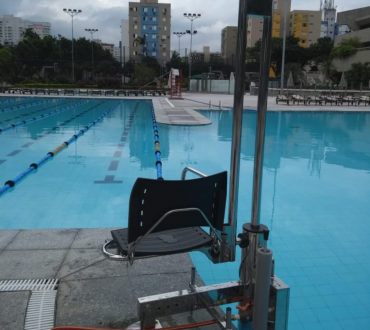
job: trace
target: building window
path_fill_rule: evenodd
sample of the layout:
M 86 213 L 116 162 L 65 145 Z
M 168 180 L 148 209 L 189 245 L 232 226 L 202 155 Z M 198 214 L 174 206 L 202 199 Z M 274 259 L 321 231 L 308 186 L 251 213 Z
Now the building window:
M 162 21 L 165 22 L 166 22 L 166 17 L 162 18 Z
M 167 9 L 165 7 L 163 10 L 163 14 L 166 14 L 167 13 Z
M 163 57 L 166 57 L 166 52 L 164 52 L 162 53 Z
M 157 39 L 157 35 L 154 35 L 153 33 L 152 38 L 153 39 Z
M 165 26 L 164 25 L 163 30 L 167 31 L 167 26 Z
M 308 19 L 308 15 L 303 15 L 303 19 Z
M 138 27 L 137 25 L 134 25 L 134 26 L 135 31 Z
M 156 56 L 158 54 L 156 52 L 152 52 L 152 56 Z
M 307 27 L 308 26 L 307 23 L 302 23 L 302 27 Z
M 143 30 L 146 30 L 147 29 L 146 25 L 143 25 Z
M 147 17 L 143 17 L 143 21 L 147 21 L 149 19 Z
M 146 7 L 144 7 L 143 10 L 146 14 L 148 10 L 148 8 Z
M 302 30 L 301 35 L 307 35 L 307 32 L 303 32 Z
M 306 40 L 302 39 L 301 42 L 302 43 L 306 43 Z
M 157 9 L 155 8 L 153 8 L 153 13 L 156 13 L 157 11 Z
M 166 35 L 162 35 L 162 40 L 164 40 L 168 37 Z

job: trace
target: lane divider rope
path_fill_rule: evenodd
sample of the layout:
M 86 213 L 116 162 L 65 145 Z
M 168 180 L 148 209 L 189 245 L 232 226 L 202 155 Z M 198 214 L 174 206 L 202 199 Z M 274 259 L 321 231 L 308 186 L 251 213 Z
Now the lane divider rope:
M 48 100 L 33 102 L 31 103 L 21 104 L 17 106 L 12 106 L 14 107 L 8 108 L 0 109 L 0 113 L 5 113 L 22 109 L 36 106 L 53 102 L 54 99 L 50 99 L 52 100 Z M 62 100 L 66 98 L 64 98 L 59 98 L 56 100 Z
M 0 128 L 0 133 L 13 129 L 16 127 L 24 125 L 29 123 L 32 122 L 46 118 L 59 113 L 70 109 L 76 107 L 85 103 L 90 102 L 90 100 L 82 100 L 84 101 L 77 102 L 71 105 L 43 114 L 39 116 L 24 120 L 15 124 L 11 124 L 10 126 L 4 128 Z M 46 102 L 48 103 L 52 102 L 50 101 L 51 102 Z
M 159 139 L 159 134 L 156 119 L 153 103 L 151 103 L 152 115 L 153 126 L 155 143 L 155 147 L 156 163 L 155 163 L 157 170 L 157 179 L 159 180 L 163 180 L 162 172 L 162 168 L 161 155 Z
M 0 190 L 0 198 L 4 194 L 10 189 L 16 186 L 17 184 L 31 173 L 40 167 L 64 149 L 74 142 L 80 137 L 85 134 L 88 130 L 106 117 L 109 113 L 117 108 L 123 101 L 120 101 L 114 105 L 90 124 L 90 125 L 86 126 L 68 140 L 64 142 L 59 146 L 52 151 L 47 153 L 47 155 L 37 162 L 31 164 L 29 168 L 28 168 L 12 180 L 6 181 L 4 185 Z M 101 104 L 92 107 L 95 108 Z
M 0 104 L 11 103 L 17 102 L 19 101 L 31 99 L 36 98 L 34 97 L 23 97 L 21 98 L 12 98 L 8 99 L 0 100 Z

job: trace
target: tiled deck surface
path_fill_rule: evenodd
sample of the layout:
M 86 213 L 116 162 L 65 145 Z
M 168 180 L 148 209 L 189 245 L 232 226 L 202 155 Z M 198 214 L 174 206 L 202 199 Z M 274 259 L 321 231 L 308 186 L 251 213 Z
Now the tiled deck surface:
M 56 278 L 60 280 L 57 299 L 56 326 L 64 325 L 85 326 L 109 328 L 124 328 L 137 321 L 136 310 L 137 298 L 155 294 L 170 292 L 187 288 L 190 278 L 190 270 L 193 264 L 188 254 L 179 255 L 143 260 L 136 260 L 132 267 L 126 263 L 111 261 L 102 256 L 101 247 L 105 239 L 110 237 L 110 229 L 66 229 L 62 230 L 0 230 L 0 280 L 23 279 L 39 279 Z M 2 292 L 0 296 L 0 314 L 0 330 L 22 330 L 19 326 L 24 318 L 24 300 L 28 298 L 28 294 L 15 294 Z M 191 321 L 180 316 L 178 320 L 171 318 L 160 320 L 164 325 L 185 324 Z M 194 322 L 211 319 L 209 315 L 199 313 L 194 315 Z M 20 307 L 12 313 L 6 312 L 15 304 Z M 198 276 L 197 283 L 202 284 L 201 280 Z

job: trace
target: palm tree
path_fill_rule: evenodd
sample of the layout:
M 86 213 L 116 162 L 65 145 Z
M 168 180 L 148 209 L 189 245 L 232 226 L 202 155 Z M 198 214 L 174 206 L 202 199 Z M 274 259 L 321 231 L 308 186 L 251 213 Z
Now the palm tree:
M 329 78 L 330 81 L 330 79 L 337 69 L 334 63 L 333 59 L 330 59 L 330 58 L 325 61 L 319 64 L 319 70 L 320 72 L 324 77 L 326 83 Z
M 140 43 L 138 44 L 142 46 L 142 60 L 146 52 L 147 46 L 147 39 L 146 35 L 145 35 L 141 37 L 139 36 L 133 41 L 138 43 Z

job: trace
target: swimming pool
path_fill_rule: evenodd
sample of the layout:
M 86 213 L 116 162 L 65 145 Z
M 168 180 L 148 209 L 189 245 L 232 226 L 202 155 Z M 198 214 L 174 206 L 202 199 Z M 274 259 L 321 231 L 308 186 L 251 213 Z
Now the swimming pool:
M 370 113 L 329 113 L 319 112 L 268 112 L 263 184 L 262 221 L 272 229 L 269 245 L 273 250 L 276 261 L 276 274 L 291 286 L 291 300 L 289 329 L 370 329 L 370 245 L 369 241 L 370 189 Z M 138 176 L 156 178 L 154 143 L 150 105 L 147 101 L 129 100 L 121 104 L 102 121 L 37 171 L 30 175 L 10 192 L 0 197 L 0 229 L 23 228 L 124 227 L 127 223 L 128 201 L 131 187 Z M 14 178 L 32 163 L 38 160 L 116 104 L 118 100 L 102 100 L 98 99 L 0 134 L 0 183 Z M 187 165 L 209 174 L 229 169 L 230 157 L 232 114 L 228 111 L 202 111 L 214 124 L 206 126 L 175 126 L 159 125 L 164 179 L 179 179 L 182 169 Z M 238 222 L 239 232 L 243 223 L 250 221 L 251 193 L 256 113 L 245 111 L 243 126 Z M 237 279 L 239 263 L 212 265 L 201 253 L 192 253 L 192 259 L 204 281 L 208 284 Z M 65 102 L 78 100 L 62 100 L 19 110 L 0 115 L 0 122 L 33 111 L 47 112 L 48 106 L 65 107 Z M 118 148 L 123 137 L 126 137 L 123 148 Z M 0 104 L 0 109 L 9 106 Z

